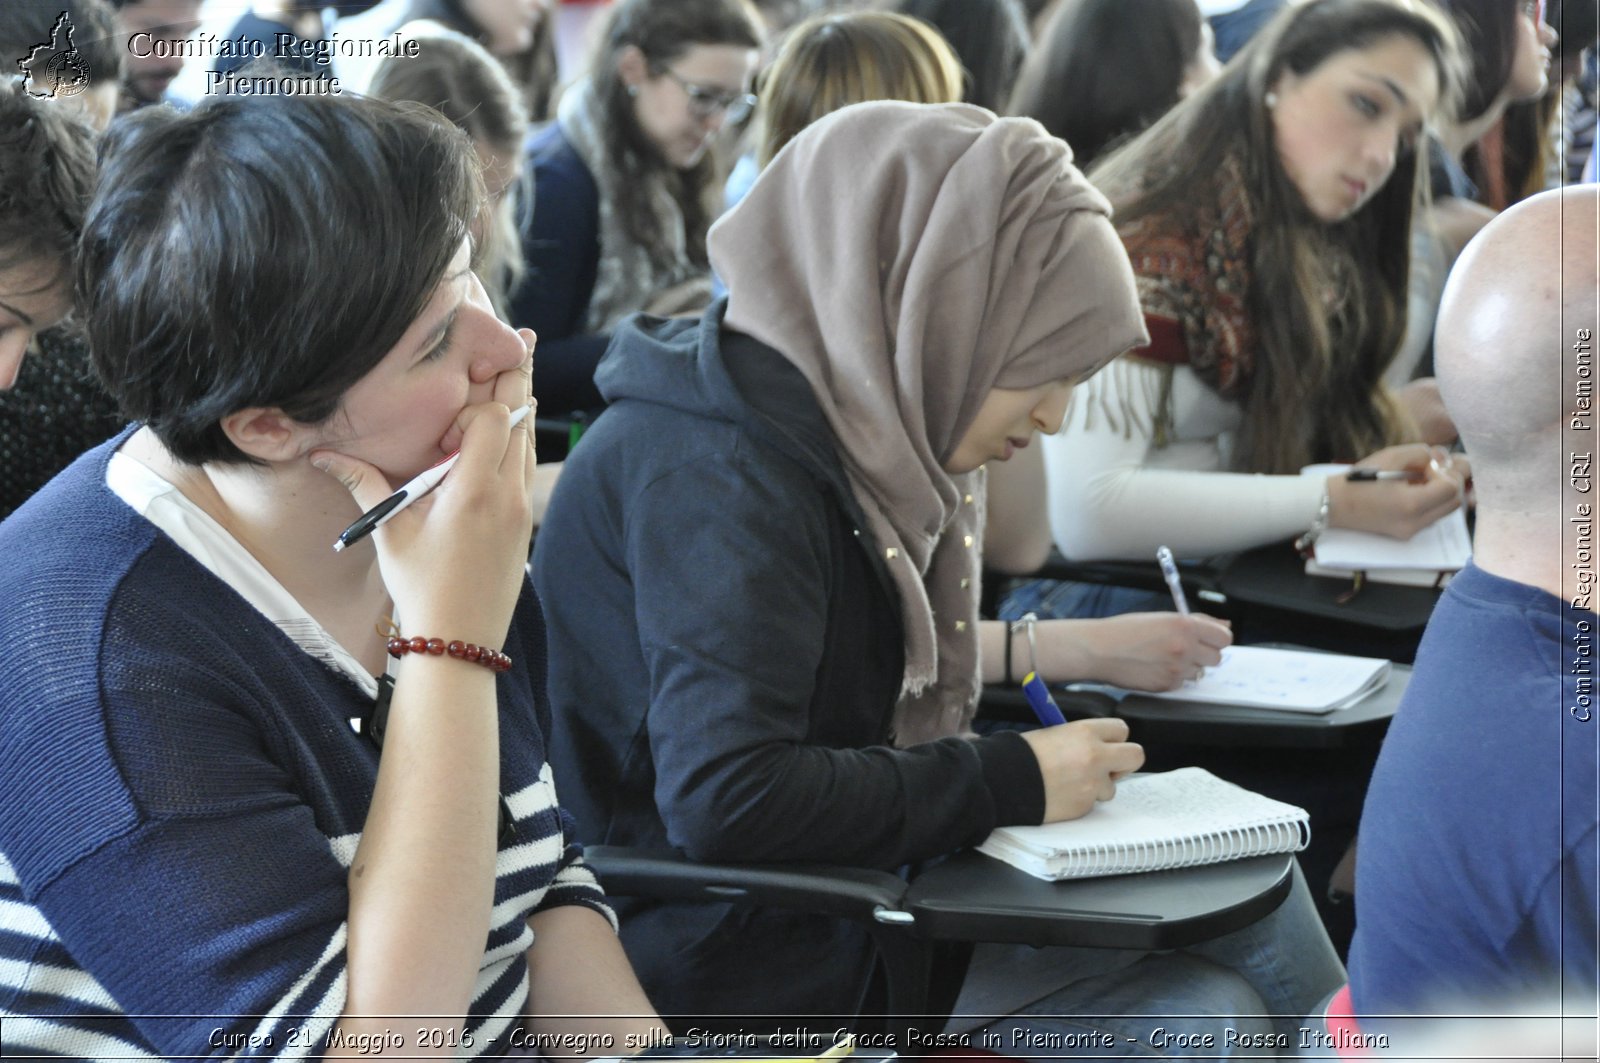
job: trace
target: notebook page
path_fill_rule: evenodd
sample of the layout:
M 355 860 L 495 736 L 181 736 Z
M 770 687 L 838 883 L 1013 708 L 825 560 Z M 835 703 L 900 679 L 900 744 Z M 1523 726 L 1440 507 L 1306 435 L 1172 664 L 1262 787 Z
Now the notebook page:
M 1311 712 L 1324 712 L 1353 704 L 1386 683 L 1391 664 L 1387 660 L 1256 646 L 1232 646 L 1223 650 L 1221 664 L 1207 668 L 1202 678 L 1188 682 L 1174 690 L 1145 695 L 1163 699 Z
M 1347 570 L 1418 569 L 1437 571 L 1454 571 L 1464 567 L 1471 553 L 1471 543 L 1464 512 L 1459 508 L 1420 531 L 1409 540 L 1402 541 L 1378 534 L 1331 527 L 1321 534 L 1315 546 L 1315 560 L 1322 568 Z
M 1453 572 L 1464 567 L 1471 553 L 1471 542 L 1464 511 L 1458 508 L 1420 531 L 1410 539 L 1402 541 L 1383 535 L 1340 528 L 1327 528 L 1317 539 L 1314 550 L 1314 564 L 1320 568 L 1345 571 L 1399 569 Z M 1349 465 L 1322 464 L 1305 467 L 1301 474 L 1324 477 L 1348 471 Z

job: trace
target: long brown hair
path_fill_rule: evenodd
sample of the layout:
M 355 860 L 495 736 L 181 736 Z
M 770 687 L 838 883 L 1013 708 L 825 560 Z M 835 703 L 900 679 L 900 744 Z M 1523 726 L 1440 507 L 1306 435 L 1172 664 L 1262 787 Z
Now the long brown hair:
M 746 0 L 623 0 L 614 9 L 596 48 L 589 75 L 602 118 L 603 147 L 608 162 L 622 178 L 615 185 L 622 193 L 616 208 L 628 237 L 645 248 L 668 248 L 672 244 L 658 233 L 658 216 L 646 198 L 647 183 L 641 178 L 654 173 L 664 175 L 683 215 L 689 260 L 708 268 L 705 241 L 715 203 L 714 189 L 720 175 L 714 153 L 708 152 L 692 169 L 678 170 L 667 162 L 638 125 L 631 96 L 618 71 L 619 56 L 629 45 L 639 48 L 654 73 L 695 46 L 729 44 L 754 50 L 762 45 L 759 17 Z
M 1239 396 L 1245 414 L 1233 451 L 1234 469 L 1286 474 L 1313 460 L 1354 459 L 1408 434 L 1408 425 L 1380 380 L 1405 334 L 1411 220 L 1423 190 L 1415 147 L 1403 151 L 1388 181 L 1357 214 L 1334 224 L 1313 217 L 1280 161 L 1266 97 L 1286 71 L 1303 76 L 1337 53 L 1365 48 L 1397 33 L 1414 39 L 1431 55 L 1440 75 L 1442 108 L 1460 91 L 1459 48 L 1453 28 L 1429 4 L 1405 0 L 1309 0 L 1286 10 L 1244 48 L 1218 77 L 1136 139 L 1106 158 L 1090 175 L 1113 201 L 1119 228 L 1152 216 L 1186 227 L 1203 204 L 1219 201 L 1218 175 L 1238 172 L 1254 223 L 1247 243 L 1251 283 L 1245 302 L 1257 333 L 1253 369 Z M 1327 292 L 1340 296 L 1330 307 Z

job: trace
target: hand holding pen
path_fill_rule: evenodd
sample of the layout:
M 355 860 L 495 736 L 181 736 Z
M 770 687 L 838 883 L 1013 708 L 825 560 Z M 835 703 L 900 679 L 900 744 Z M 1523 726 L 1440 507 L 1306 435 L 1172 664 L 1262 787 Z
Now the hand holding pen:
M 1407 539 L 1469 501 L 1470 465 L 1465 456 L 1420 443 L 1386 448 L 1366 457 L 1348 472 L 1327 477 L 1328 525 Z
M 336 553 L 360 541 L 439 485 L 453 468 L 462 453 L 459 449 L 418 475 L 367 511 L 343 531 L 332 546 Z M 524 405 L 511 412 L 509 425 L 516 428 L 532 411 L 532 405 Z
M 487 646 L 500 646 L 521 588 L 533 521 L 533 483 L 536 464 L 529 413 L 513 424 L 512 410 L 531 406 L 531 331 L 520 332 L 529 355 L 520 364 L 496 375 L 490 398 L 461 408 L 450 432 L 462 441 L 445 478 L 435 487 L 390 504 L 397 492 L 378 467 L 344 454 L 324 450 L 311 454 L 312 462 L 341 481 L 365 515 L 387 504 L 387 523 L 373 539 L 382 582 L 390 594 L 404 631 L 448 632 L 448 637 Z M 364 524 L 377 529 L 380 520 L 371 517 Z M 345 563 L 361 565 L 361 556 Z

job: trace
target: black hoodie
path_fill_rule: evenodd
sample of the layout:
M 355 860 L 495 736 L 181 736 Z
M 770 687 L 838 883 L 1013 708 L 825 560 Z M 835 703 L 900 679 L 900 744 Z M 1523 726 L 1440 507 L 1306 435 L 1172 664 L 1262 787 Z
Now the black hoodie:
M 830 429 L 803 376 L 780 354 L 748 337 L 722 330 L 720 302 L 699 321 L 634 318 L 620 327 L 596 379 L 610 406 L 568 461 L 536 543 L 534 577 L 549 620 L 553 752 L 563 804 L 575 814 L 582 842 L 678 848 L 697 860 L 808 861 L 892 868 L 975 844 L 997 825 L 1040 822 L 1044 789 L 1033 753 L 1014 732 L 973 740 L 951 738 L 900 751 L 886 744 L 904 663 L 898 604 L 836 453 Z M 859 932 L 789 914 L 736 912 L 723 906 L 623 905 L 624 939 L 647 990 L 666 1013 L 847 1011 L 855 1006 L 869 952 Z

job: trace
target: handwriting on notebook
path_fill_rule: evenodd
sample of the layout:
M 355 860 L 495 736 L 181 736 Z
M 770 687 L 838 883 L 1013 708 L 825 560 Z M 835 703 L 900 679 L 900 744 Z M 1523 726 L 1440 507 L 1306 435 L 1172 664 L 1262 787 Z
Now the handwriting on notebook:
M 1388 660 L 1253 646 L 1232 646 L 1222 651 L 1222 663 L 1207 669 L 1205 675 L 1174 690 L 1149 696 L 1184 701 L 1269 708 L 1312 713 L 1326 712 L 1352 705 L 1385 685 L 1391 668 Z

